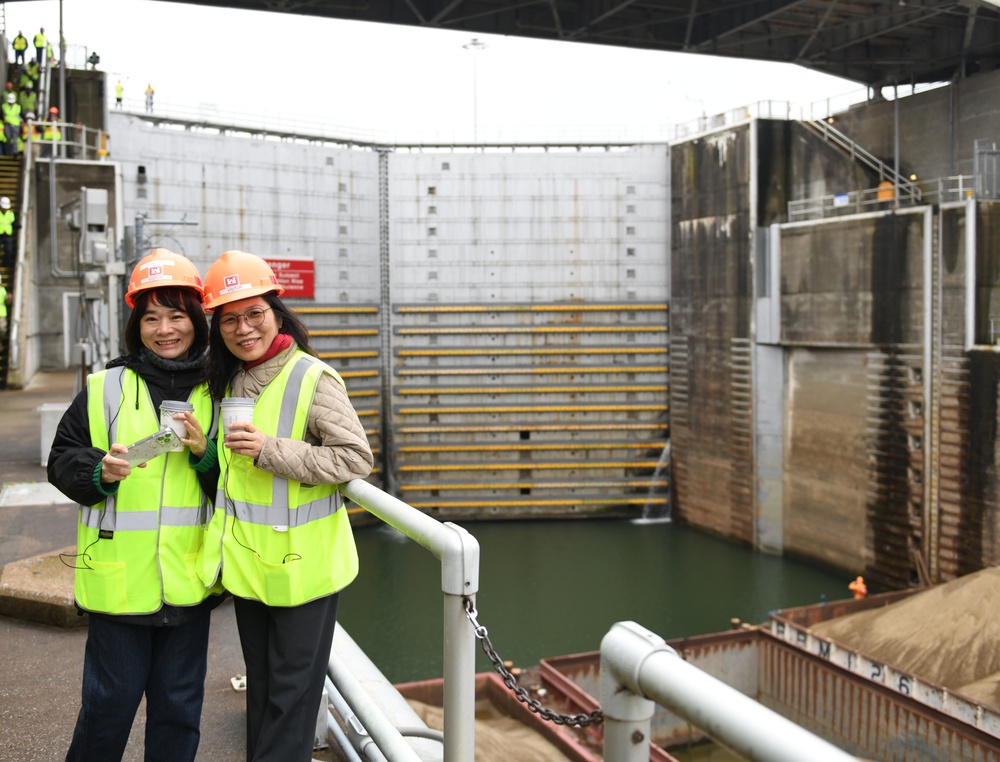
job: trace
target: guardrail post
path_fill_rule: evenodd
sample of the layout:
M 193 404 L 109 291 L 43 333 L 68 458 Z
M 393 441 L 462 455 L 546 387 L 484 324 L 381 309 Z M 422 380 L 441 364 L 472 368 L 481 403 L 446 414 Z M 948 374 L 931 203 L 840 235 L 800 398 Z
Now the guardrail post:
M 444 602 L 444 762 L 466 762 L 474 759 L 475 721 L 475 631 L 466 614 L 464 600 L 468 596 L 474 603 L 479 584 L 479 543 L 471 534 L 455 524 L 441 523 L 363 480 L 355 479 L 339 487 L 342 494 L 432 552 L 442 563 L 442 588 Z
M 619 762 L 648 762 L 649 756 L 651 721 L 655 708 L 654 702 L 641 695 L 637 690 L 640 667 L 646 655 L 657 650 L 670 649 L 663 640 L 630 622 L 615 624 L 602 640 L 600 650 L 599 698 L 604 718 L 604 760 Z

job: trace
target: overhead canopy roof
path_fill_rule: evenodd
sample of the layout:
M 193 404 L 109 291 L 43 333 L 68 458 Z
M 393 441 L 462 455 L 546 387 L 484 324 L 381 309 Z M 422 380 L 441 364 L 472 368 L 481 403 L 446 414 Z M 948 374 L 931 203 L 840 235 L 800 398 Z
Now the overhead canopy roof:
M 945 81 L 996 68 L 1000 63 L 1000 0 L 196 0 L 187 4 L 246 9 L 464 31 L 470 33 L 507 35 L 793 63 L 869 85 L 908 84 Z

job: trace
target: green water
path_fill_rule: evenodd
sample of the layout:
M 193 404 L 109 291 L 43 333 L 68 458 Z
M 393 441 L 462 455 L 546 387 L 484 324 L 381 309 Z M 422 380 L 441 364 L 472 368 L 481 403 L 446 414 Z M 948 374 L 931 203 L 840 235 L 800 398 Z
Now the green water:
M 732 616 L 752 623 L 763 622 L 774 609 L 848 597 L 848 577 L 788 559 L 754 553 L 742 547 L 669 522 L 641 524 L 624 521 L 573 521 L 464 523 L 481 547 L 480 588 L 477 600 L 480 624 L 486 627 L 497 653 L 519 666 L 532 666 L 544 657 L 599 650 L 601 638 L 616 621 L 632 620 L 665 638 L 727 630 Z M 442 603 L 440 563 L 426 550 L 384 525 L 355 530 L 362 565 L 358 579 L 341 595 L 339 620 L 392 683 L 442 676 Z M 491 666 L 477 645 L 477 671 L 488 671 Z

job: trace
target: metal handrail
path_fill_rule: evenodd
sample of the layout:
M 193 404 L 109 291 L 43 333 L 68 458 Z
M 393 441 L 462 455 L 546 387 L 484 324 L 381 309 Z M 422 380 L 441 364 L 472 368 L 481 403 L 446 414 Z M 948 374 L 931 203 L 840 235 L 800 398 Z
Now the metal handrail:
M 958 175 L 920 182 L 920 197 L 896 200 L 893 188 L 874 188 L 789 201 L 787 205 L 788 222 L 794 222 L 843 215 L 885 210 L 902 204 L 910 206 L 922 204 L 956 202 L 976 197 L 976 177 L 972 175 Z
M 669 709 L 752 762 L 857 762 L 854 757 L 686 661 L 660 637 L 633 622 L 618 622 L 602 639 L 599 677 L 601 706 L 604 714 L 604 759 L 616 762 L 645 762 L 649 761 L 651 721 L 656 703 Z
M 444 762 L 463 762 L 474 759 L 475 709 L 475 632 L 466 615 L 465 599 L 475 600 L 479 585 L 479 545 L 477 540 L 463 528 L 449 522 L 442 523 L 362 480 L 356 479 L 340 486 L 340 493 L 433 553 L 442 564 L 442 591 L 444 595 Z M 387 732 L 384 739 L 391 749 L 396 740 L 392 733 Z M 377 744 L 381 741 L 374 729 L 368 728 Z
M 106 140 L 104 131 L 75 123 L 44 121 L 34 121 L 25 144 L 25 151 L 29 151 L 29 145 L 52 149 L 47 152 L 53 154 L 55 158 L 91 161 L 103 161 L 107 159 Z M 49 127 L 53 127 L 60 132 L 60 137 L 45 139 L 44 134 Z M 38 157 L 45 160 L 51 157 Z
M 896 191 L 909 197 L 912 204 L 920 200 L 920 190 L 914 182 L 896 172 L 884 162 L 872 154 L 843 133 L 831 126 L 826 120 L 806 120 L 804 123 L 819 132 L 825 141 L 832 143 L 850 154 L 851 158 L 860 162 L 877 172 L 880 180 L 888 180 L 892 182 Z

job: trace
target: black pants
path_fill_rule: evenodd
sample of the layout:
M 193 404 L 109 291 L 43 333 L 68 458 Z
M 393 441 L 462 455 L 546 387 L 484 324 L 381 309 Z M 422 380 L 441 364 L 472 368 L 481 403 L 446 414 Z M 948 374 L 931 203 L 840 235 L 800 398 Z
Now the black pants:
M 334 633 L 339 593 L 295 607 L 271 607 L 255 601 L 234 597 L 235 611 L 247 673 L 247 762 L 311 762 L 317 715 Z
M 15 256 L 15 242 L 12 235 L 0 234 L 0 252 L 2 252 L 2 258 L 3 266 L 8 269 L 8 273 L 13 268 Z

